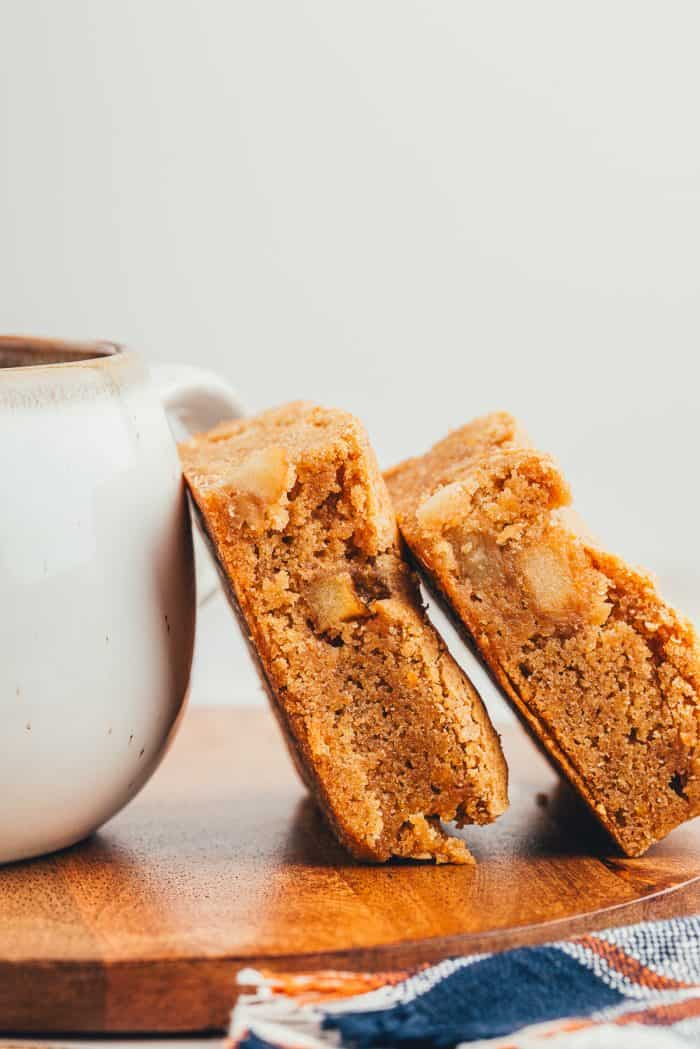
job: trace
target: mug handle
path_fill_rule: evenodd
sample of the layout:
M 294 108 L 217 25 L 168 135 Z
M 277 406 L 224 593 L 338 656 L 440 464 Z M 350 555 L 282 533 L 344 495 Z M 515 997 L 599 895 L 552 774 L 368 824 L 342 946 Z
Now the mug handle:
M 240 400 L 229 385 L 215 373 L 195 366 L 167 364 L 151 367 L 151 373 L 158 389 L 166 414 L 176 419 L 185 437 L 199 431 L 208 430 L 219 422 L 242 417 L 244 413 Z
M 244 411 L 241 402 L 230 386 L 215 373 L 195 366 L 168 364 L 151 366 L 151 373 L 175 437 L 179 439 L 200 431 L 208 430 L 220 421 L 243 417 Z M 197 598 L 200 607 L 208 602 L 220 589 L 218 576 L 213 567 L 210 558 L 198 557 L 200 572 L 198 577 Z M 195 543 L 198 539 L 196 529 L 193 536 Z M 204 545 L 199 537 L 199 544 Z

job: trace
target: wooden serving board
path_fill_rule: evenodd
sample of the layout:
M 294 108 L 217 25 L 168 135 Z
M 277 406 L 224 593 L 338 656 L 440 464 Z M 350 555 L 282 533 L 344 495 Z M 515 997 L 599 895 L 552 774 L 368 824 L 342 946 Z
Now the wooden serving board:
M 700 904 L 700 825 L 682 827 L 640 861 L 620 859 L 519 729 L 514 728 L 503 740 L 511 771 L 511 808 L 494 826 L 463 831 L 479 863 L 476 868 L 397 863 L 373 868 L 353 863 L 330 836 L 296 778 L 270 714 L 264 710 L 190 710 L 169 756 L 140 797 L 89 841 L 53 857 L 0 868 L 0 1030 L 15 1033 L 179 1032 L 223 1029 L 235 997 L 237 969 L 249 965 L 281 970 L 325 967 L 393 970 L 454 954 L 541 941 L 600 926 L 694 911 Z

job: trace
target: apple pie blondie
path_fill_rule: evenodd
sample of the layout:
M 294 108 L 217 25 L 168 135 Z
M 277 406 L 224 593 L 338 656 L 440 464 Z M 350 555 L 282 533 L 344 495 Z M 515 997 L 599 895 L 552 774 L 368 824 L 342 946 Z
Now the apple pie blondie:
M 700 763 L 698 753 L 700 647 L 692 626 L 661 599 L 650 577 L 596 546 L 570 509 L 570 491 L 552 459 L 533 448 L 511 416 L 498 413 L 480 419 L 452 433 L 424 455 L 402 463 L 385 475 L 404 538 L 431 584 L 468 635 L 524 721 L 625 853 L 637 856 L 681 822 L 700 812 Z
M 452 659 L 422 610 L 416 580 L 402 554 L 394 511 L 364 430 L 351 415 L 297 402 L 248 419 L 223 424 L 180 445 L 185 476 L 217 558 L 233 604 L 252 643 L 263 681 L 298 769 L 341 842 L 358 858 L 381 862 L 393 856 L 463 863 L 472 861 L 464 841 L 445 832 L 443 821 L 487 823 L 507 806 L 507 773 L 498 738 L 477 693 Z

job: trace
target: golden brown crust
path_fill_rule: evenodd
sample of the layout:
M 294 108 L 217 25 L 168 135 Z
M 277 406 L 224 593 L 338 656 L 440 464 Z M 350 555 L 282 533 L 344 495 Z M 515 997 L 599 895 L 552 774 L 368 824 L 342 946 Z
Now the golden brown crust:
M 394 855 L 450 862 L 471 862 L 463 840 L 446 836 L 440 821 L 488 822 L 506 808 L 506 771 L 498 740 L 480 700 L 424 616 L 415 579 L 402 556 L 393 508 L 363 429 L 350 415 L 295 403 L 248 420 L 225 424 L 180 446 L 185 475 L 217 557 L 231 599 L 250 638 L 262 678 L 296 764 L 342 843 L 361 860 L 383 861 Z
M 466 629 L 491 672 L 529 728 L 623 850 L 636 856 L 682 821 L 700 812 L 700 768 L 697 755 L 700 652 L 693 628 L 659 598 L 651 578 L 597 547 L 569 510 L 570 492 L 553 461 L 533 448 L 513 418 L 503 413 L 476 421 L 455 432 L 422 457 L 401 464 L 386 475 L 404 537 L 433 586 Z

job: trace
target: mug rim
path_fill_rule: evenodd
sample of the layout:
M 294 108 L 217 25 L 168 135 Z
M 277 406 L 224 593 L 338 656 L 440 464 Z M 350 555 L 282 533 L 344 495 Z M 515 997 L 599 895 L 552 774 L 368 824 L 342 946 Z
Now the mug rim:
M 15 334 L 0 334 L 0 360 L 4 351 L 13 351 L 31 356 L 36 355 L 37 360 L 30 363 L 0 365 L 0 376 L 22 372 L 34 372 L 41 369 L 48 369 L 81 366 L 87 364 L 94 366 L 111 360 L 127 352 L 122 344 L 110 340 L 94 339 L 96 340 L 67 339 Z

